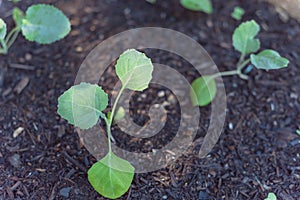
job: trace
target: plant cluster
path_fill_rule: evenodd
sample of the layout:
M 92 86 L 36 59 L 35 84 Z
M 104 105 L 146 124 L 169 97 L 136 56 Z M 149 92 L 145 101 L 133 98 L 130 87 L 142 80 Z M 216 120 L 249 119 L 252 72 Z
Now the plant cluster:
M 100 118 L 105 121 L 108 140 L 108 151 L 107 155 L 92 166 L 88 172 L 88 180 L 97 192 L 108 198 L 114 199 L 123 195 L 129 188 L 133 179 L 134 173 L 134 167 L 127 161 L 114 154 L 112 150 L 111 139 L 111 128 L 113 121 L 120 117 L 116 114 L 117 106 L 118 102 L 124 90 L 129 89 L 135 91 L 142 91 L 147 88 L 152 78 L 153 65 L 150 59 L 146 57 L 146 55 L 133 49 L 130 49 L 121 54 L 117 62 L 115 67 L 117 75 L 122 82 L 122 86 L 112 107 L 111 112 L 103 113 L 108 104 L 108 96 L 101 87 L 95 84 L 83 83 L 73 86 L 61 95 L 58 100 L 58 114 L 72 124 L 82 129 L 87 129 L 95 126 Z M 121 106 L 120 109 L 121 111 L 117 113 L 124 113 Z
M 216 95 L 217 91 L 216 83 L 215 78 L 222 76 L 226 76 L 237 75 L 243 79 L 248 79 L 247 75 L 243 73 L 243 69 L 250 63 L 258 69 L 269 70 L 280 69 L 288 66 L 289 62 L 286 58 L 281 57 L 279 53 L 273 50 L 269 49 L 264 50 L 258 53 L 256 53 L 260 48 L 260 40 L 256 38 L 259 31 L 261 27 L 253 20 L 242 23 L 239 27 L 238 26 L 235 30 L 232 37 L 233 43 L 234 48 L 241 53 L 241 55 L 235 70 L 229 71 L 220 72 L 215 74 L 202 76 L 196 79 L 192 82 L 192 88 L 190 93 L 193 105 L 206 106 L 213 100 Z
M 25 13 L 18 8 L 14 8 L 12 14 L 15 23 L 15 27 L 7 34 L 7 26 L 5 22 L 0 17 L 0 54 L 7 54 L 9 49 L 15 41 L 20 31 L 27 40 L 36 42 L 42 44 L 49 44 L 54 42 L 65 37 L 70 31 L 70 23 L 67 17 L 60 10 L 53 6 L 44 4 L 37 4 L 29 7 Z
M 118 108 L 120 112 L 116 112 L 119 99 L 125 89 L 129 89 L 135 91 L 142 91 L 147 88 L 152 77 L 153 66 L 151 61 L 145 54 L 141 53 L 134 49 L 130 49 L 121 54 L 117 62 L 115 67 L 117 75 L 122 82 L 122 86 L 112 107 L 112 110 L 105 115 L 103 111 L 107 108 L 108 102 L 108 97 L 101 87 L 95 84 L 83 83 L 73 86 L 61 95 L 58 100 L 58 114 L 72 124 L 82 129 L 87 129 L 95 126 L 100 118 L 105 121 L 108 141 L 108 151 L 107 155 L 92 166 L 88 172 L 88 180 L 98 193 L 108 198 L 114 199 L 123 195 L 129 188 L 134 176 L 134 167 L 127 161 L 119 157 L 113 153 L 111 143 L 111 128 L 113 121 L 117 121 L 124 116 L 124 111 L 122 107 Z M 260 42 L 256 37 L 260 28 L 258 24 L 253 20 L 243 23 L 234 31 L 233 38 L 233 45 L 241 54 L 236 70 L 221 72 L 216 74 L 203 76 L 193 81 L 191 85 L 191 100 L 194 106 L 204 106 L 210 103 L 215 96 L 217 91 L 215 79 L 220 76 L 238 75 L 244 79 L 249 78 L 241 70 L 250 63 L 259 69 L 271 70 L 272 69 L 279 69 L 287 66 L 289 62 L 286 58 L 281 57 L 275 50 L 265 50 L 255 54 L 260 48 Z M 246 59 L 246 56 L 251 57 Z

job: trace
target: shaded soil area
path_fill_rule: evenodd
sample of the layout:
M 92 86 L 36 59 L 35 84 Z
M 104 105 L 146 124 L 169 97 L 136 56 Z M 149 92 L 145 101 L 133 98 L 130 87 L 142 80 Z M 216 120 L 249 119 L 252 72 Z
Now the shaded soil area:
M 73 85 L 79 66 L 91 49 L 106 38 L 125 30 L 136 27 L 155 26 L 177 30 L 197 40 L 209 52 L 220 71 L 233 69 L 240 55 L 231 46 L 231 34 L 239 23 L 229 16 L 235 6 L 240 6 L 246 10 L 243 20 L 254 19 L 261 25 L 262 29 L 259 35 L 263 48 L 272 48 L 291 61 L 289 68 L 276 71 L 259 71 L 254 69 L 249 73 L 250 79 L 246 81 L 235 77 L 224 78 L 227 94 L 227 115 L 223 133 L 211 153 L 206 158 L 198 159 L 199 144 L 192 147 L 174 163 L 163 169 L 145 174 L 136 174 L 130 190 L 121 199 L 198 199 L 202 200 L 215 199 L 264 199 L 270 191 L 276 193 L 279 200 L 300 200 L 300 138 L 295 131 L 300 128 L 300 67 L 299 62 L 300 48 L 300 26 L 293 18 L 284 23 L 276 12 L 273 6 L 259 0 L 249 1 L 213 1 L 215 12 L 211 15 L 192 12 L 184 9 L 177 3 L 158 0 L 155 5 L 139 0 L 124 1 L 110 0 L 97 1 L 89 0 L 66 1 L 28 1 L 16 4 L 24 10 L 31 4 L 41 2 L 54 4 L 65 12 L 70 19 L 73 27 L 69 36 L 63 40 L 47 46 L 30 43 L 20 36 L 7 56 L 0 56 L 0 63 L 5 72 L 0 99 L 0 199 L 31 199 L 35 200 L 54 199 L 105 199 L 94 191 L 87 180 L 86 171 L 96 160 L 85 148 L 80 141 L 75 129 L 57 115 L 57 97 Z M 113 131 L 119 146 L 142 151 L 148 151 L 171 140 L 180 119 L 180 111 L 176 102 L 167 108 L 168 120 L 166 131 L 150 142 L 133 140 L 124 135 L 115 127 Z M 132 99 L 130 110 L 135 122 L 141 125 L 148 121 L 147 109 L 152 104 L 175 101 L 171 92 L 164 88 L 152 86 L 142 94 L 136 93 Z M 147 51 L 147 55 L 157 62 L 171 66 L 182 73 L 190 82 L 198 76 L 188 63 L 174 55 L 162 52 Z M 0 15 L 11 27 L 13 23 L 10 14 L 12 3 L 4 0 L 0 8 Z M 203 134 L 208 125 L 210 108 L 201 108 L 202 117 L 200 123 L 199 136 Z M 112 78 L 99 83 L 110 94 L 116 78 Z

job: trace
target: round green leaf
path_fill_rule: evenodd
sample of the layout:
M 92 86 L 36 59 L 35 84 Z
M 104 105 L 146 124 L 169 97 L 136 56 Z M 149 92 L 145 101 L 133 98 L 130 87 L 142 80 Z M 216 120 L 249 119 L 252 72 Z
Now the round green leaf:
M 0 18 L 0 38 L 2 41 L 5 37 L 7 32 L 7 27 L 5 22 Z
M 212 4 L 210 0 L 181 0 L 180 2 L 182 6 L 186 8 L 187 9 L 194 11 L 202 11 L 208 14 L 210 14 L 214 11 L 213 10 Z
M 43 44 L 47 44 L 52 43 L 56 41 L 65 37 L 70 31 L 70 23 L 67 17 L 58 9 L 53 6 L 44 4 L 38 4 L 29 7 L 26 12 L 25 18 L 22 21 L 22 32 L 25 38 L 30 41 L 34 41 Z
M 142 91 L 147 88 L 152 78 L 153 66 L 153 65 L 150 58 L 148 58 L 145 54 L 138 51 L 134 49 L 129 49 L 120 55 L 120 56 L 115 67 L 116 67 L 116 72 L 118 76 L 121 81 L 124 88 L 127 88 L 136 91 Z
M 243 15 L 244 15 L 245 11 L 244 9 L 238 6 L 236 6 L 231 14 L 232 18 L 236 19 L 237 20 L 241 20 Z
M 17 27 L 21 27 L 22 23 L 23 18 L 24 20 L 24 15 L 23 11 L 22 11 L 18 8 L 15 7 L 13 10 L 13 18 Z
M 289 62 L 289 60 L 283 57 L 281 57 L 279 53 L 273 50 L 265 50 L 256 55 L 255 54 L 251 54 L 250 56 L 251 62 L 256 68 L 261 69 L 269 70 L 272 69 L 278 69 L 283 68 L 288 66 Z
M 99 117 L 103 115 L 102 111 L 107 107 L 108 101 L 108 97 L 106 93 L 97 85 L 93 85 L 88 83 L 80 83 L 82 84 L 73 86 L 61 95 L 58 99 L 58 113 L 62 118 L 67 119 L 69 123 L 74 125 L 82 129 L 87 129 L 93 127 L 98 121 Z
M 133 179 L 134 175 L 134 167 L 127 161 L 118 157 L 111 152 L 102 159 L 96 163 L 89 169 L 88 174 L 88 179 L 91 184 L 97 192 L 103 196 L 111 199 L 115 199 L 121 197 L 129 188 Z
M 275 194 L 273 193 L 268 193 L 268 197 L 263 200 L 277 200 L 277 198 Z
M 235 49 L 245 55 L 256 52 L 260 47 L 260 41 L 257 39 L 255 39 L 260 29 L 260 26 L 253 20 L 245 22 L 241 24 L 240 25 L 240 26 L 235 29 L 233 36 L 233 45 Z
M 192 103 L 195 107 L 197 105 L 201 106 L 205 106 L 209 104 L 213 100 L 216 95 L 217 90 L 216 83 L 214 78 L 210 76 L 203 76 L 194 80 L 191 85 L 191 89 L 190 94 L 192 102 Z

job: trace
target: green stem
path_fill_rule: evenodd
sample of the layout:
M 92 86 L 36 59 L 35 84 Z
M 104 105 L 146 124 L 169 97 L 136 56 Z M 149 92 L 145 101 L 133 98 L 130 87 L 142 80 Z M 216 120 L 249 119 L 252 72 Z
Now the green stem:
M 113 152 L 112 151 L 111 142 L 111 123 L 107 122 L 106 125 L 107 125 L 107 129 L 108 141 L 109 153 Z
M 113 106 L 111 113 L 110 118 L 106 120 L 106 124 L 107 128 L 108 139 L 109 153 L 112 153 L 111 140 L 111 127 L 113 120 L 114 116 L 117 106 L 119 100 L 125 88 L 123 87 L 122 87 L 118 94 L 114 103 Z
M 3 54 L 7 54 L 7 50 L 8 50 L 7 46 L 4 40 L 2 39 L 1 38 L 0 43 L 2 47 L 1 49 L 0 47 L 0 53 Z
M 8 42 L 12 36 L 15 32 L 20 31 L 20 28 L 18 27 L 16 27 L 12 29 L 7 35 L 5 41 L 5 43 L 9 43 Z
M 245 58 L 245 54 L 241 54 L 240 58 L 237 64 L 238 67 L 242 62 L 243 62 Z
M 233 71 L 227 71 L 221 72 L 211 75 L 212 78 L 216 78 L 222 76 L 226 76 L 237 75 L 240 73 L 236 70 L 231 70 Z
M 10 48 L 15 41 L 20 31 L 18 30 L 15 32 L 14 33 L 10 39 L 7 43 L 7 48 Z
M 242 62 L 242 63 L 238 65 L 237 70 L 241 72 L 241 71 L 250 61 L 250 59 L 248 59 Z

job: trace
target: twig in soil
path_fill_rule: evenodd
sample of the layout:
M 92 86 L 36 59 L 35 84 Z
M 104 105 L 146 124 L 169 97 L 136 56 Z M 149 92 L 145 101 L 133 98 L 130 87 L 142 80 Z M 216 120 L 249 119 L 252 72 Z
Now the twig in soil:
M 55 199 L 55 195 L 56 189 L 60 183 L 61 182 L 57 182 L 52 189 L 51 196 L 50 194 L 49 200 L 54 200 Z
M 9 66 L 12 68 L 18 69 L 29 70 L 35 70 L 36 67 L 34 66 L 27 65 L 14 63 L 10 63 Z
M 64 157 L 73 164 L 78 167 L 81 171 L 86 172 L 87 171 L 86 168 L 77 161 L 70 156 L 67 152 L 63 152 Z
M 21 183 L 21 181 L 19 181 L 15 183 L 10 189 L 12 191 L 14 191 Z

